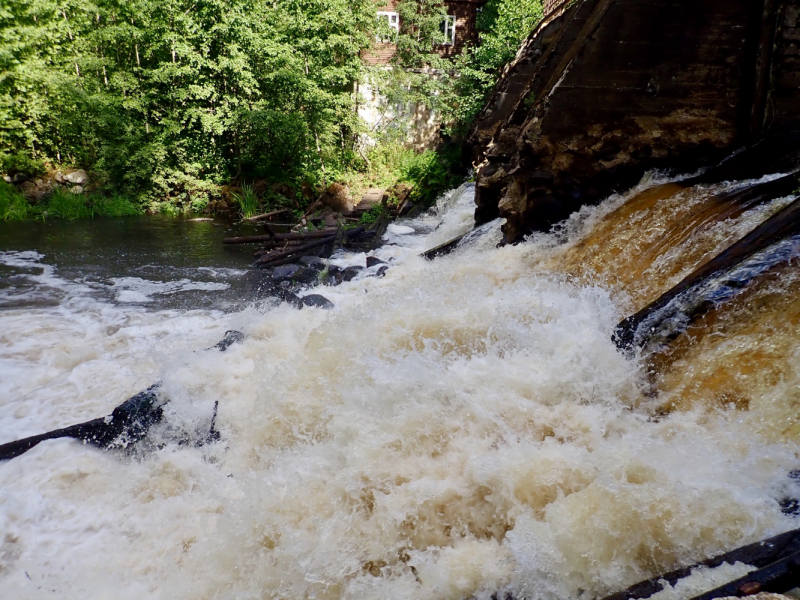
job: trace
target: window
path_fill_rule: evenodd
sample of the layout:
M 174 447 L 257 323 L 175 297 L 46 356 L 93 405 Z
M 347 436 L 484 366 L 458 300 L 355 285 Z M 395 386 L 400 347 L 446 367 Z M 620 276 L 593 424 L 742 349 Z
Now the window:
M 444 41 L 442 43 L 445 45 L 453 45 L 455 41 L 456 20 L 456 16 L 447 15 L 442 22 L 440 26 L 440 29 L 443 34 Z
M 377 15 L 379 22 L 379 31 L 376 37 L 376 41 L 381 42 L 389 42 L 393 41 L 393 36 L 399 32 L 399 16 L 397 12 L 379 11 L 378 10 Z M 386 31 L 388 25 L 389 32 Z

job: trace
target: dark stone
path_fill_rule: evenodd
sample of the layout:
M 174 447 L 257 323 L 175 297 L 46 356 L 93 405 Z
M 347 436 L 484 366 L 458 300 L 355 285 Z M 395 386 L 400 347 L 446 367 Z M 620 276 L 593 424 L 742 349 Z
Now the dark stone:
M 302 285 L 310 285 L 318 282 L 319 280 L 320 271 L 311 267 L 305 267 L 297 270 L 292 277 L 292 281 Z
M 281 265 L 274 268 L 271 275 L 274 280 L 279 281 L 290 279 L 294 276 L 296 272 L 300 270 L 301 266 L 294 264 L 289 264 L 285 265 Z
M 314 307 L 324 309 L 330 309 L 334 308 L 334 304 L 329 300 L 323 296 L 318 294 L 311 294 L 301 298 L 302 306 Z
M 347 268 L 342 271 L 342 277 L 343 281 L 349 281 L 356 277 L 363 269 L 360 267 L 352 266 Z
M 317 256 L 304 256 L 299 259 L 299 261 L 301 264 L 308 267 L 312 267 L 320 271 L 324 270 L 326 267 L 325 261 Z
M 376 272 L 374 276 L 378 278 L 379 278 L 383 277 L 388 269 L 388 265 L 382 265 Z
M 381 264 L 386 264 L 386 261 L 384 261 L 376 257 L 372 256 L 368 256 L 366 259 L 366 267 L 368 268 Z
M 634 185 L 648 169 L 665 169 L 685 173 L 712 166 L 735 151 L 771 138 L 800 147 L 800 56 L 796 49 L 800 33 L 800 7 L 795 0 L 705 0 L 701 2 L 649 3 L 638 0 L 576 0 L 557 18 L 546 19 L 528 38 L 502 76 L 467 137 L 473 164 L 480 165 L 476 179 L 476 225 L 503 216 L 505 242 L 515 242 L 531 231 L 547 229 L 573 211 Z
M 223 339 L 209 349 L 216 349 L 224 352 L 233 344 L 242 342 L 245 338 L 245 335 L 241 332 L 234 330 L 225 331 L 225 335 Z
M 326 271 L 323 271 L 321 278 L 324 285 L 330 286 L 334 286 L 339 284 L 344 281 L 343 276 L 343 270 L 338 267 L 334 265 L 329 265 Z

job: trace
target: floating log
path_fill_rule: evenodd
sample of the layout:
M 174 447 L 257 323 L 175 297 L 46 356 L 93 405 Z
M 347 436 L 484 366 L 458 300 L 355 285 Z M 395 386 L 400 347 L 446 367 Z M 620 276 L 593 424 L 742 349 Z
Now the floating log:
M 758 252 L 782 240 L 800 233 L 800 199 L 795 199 L 792 203 L 771 217 L 724 251 L 694 271 L 666 293 L 617 325 L 613 338 L 618 347 L 629 350 L 635 346 L 644 347 L 671 314 L 667 309 L 668 305 L 694 288 L 716 277 L 721 278 L 729 274 L 734 275 L 726 293 L 717 294 L 719 300 L 725 300 L 735 295 L 735 290 L 740 289 L 747 283 L 746 278 L 751 279 L 766 272 L 786 259 L 780 252 L 771 260 L 767 259 L 740 274 L 734 274 L 734 270 Z M 683 327 L 669 333 L 666 338 L 673 339 L 690 323 L 713 307 L 715 298 L 698 298 L 681 308 Z M 797 185 L 797 177 L 793 175 L 763 185 L 767 186 L 767 194 L 790 193 Z
M 459 236 L 424 252 L 419 255 L 424 258 L 431 260 L 437 257 L 448 254 L 454 250 L 455 250 L 459 242 L 468 234 L 463 234 Z
M 106 450 L 116 445 L 128 445 L 139 441 L 145 437 L 150 427 L 160 422 L 163 417 L 163 407 L 169 400 L 160 395 L 161 383 L 157 383 L 131 397 L 114 409 L 111 415 L 0 445 L 0 460 L 7 460 L 21 455 L 45 440 L 67 437 L 80 440 L 84 442 Z M 240 332 L 231 330 L 226 333 L 224 338 L 210 349 L 217 349 L 224 352 L 233 344 L 243 341 L 244 335 Z M 218 439 L 219 435 L 214 429 L 217 407 L 215 403 L 211 427 L 206 440 Z
M 608 596 L 602 600 L 632 600 L 649 597 L 663 589 L 667 583 L 672 587 L 680 580 L 691 574 L 692 570 L 699 567 L 714 568 L 726 562 L 730 564 L 737 562 L 755 566 L 759 571 L 752 572 L 740 580 L 699 596 L 696 600 L 711 600 L 718 597 L 739 595 L 738 590 L 746 580 L 756 582 L 762 580 L 776 583 L 770 577 L 781 572 L 784 567 L 772 569 L 770 567 L 779 563 L 786 565 L 797 558 L 800 551 L 800 529 L 796 529 L 768 539 L 744 546 L 719 556 L 660 575 L 634 585 L 624 590 Z M 782 588 L 781 592 L 797 586 L 799 582 L 795 579 L 793 584 Z M 764 587 L 770 591 L 779 591 L 771 587 Z M 765 568 L 766 572 L 759 574 Z

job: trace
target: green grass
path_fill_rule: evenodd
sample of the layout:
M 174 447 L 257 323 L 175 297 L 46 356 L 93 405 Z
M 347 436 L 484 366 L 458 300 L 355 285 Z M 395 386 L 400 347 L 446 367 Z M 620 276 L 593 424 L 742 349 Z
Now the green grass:
M 239 205 L 241 216 L 244 218 L 248 218 L 258 214 L 258 207 L 259 201 L 254 189 L 254 186 L 250 184 L 242 184 L 240 187 L 241 193 L 235 193 L 231 195 L 235 203 Z
M 74 194 L 62 188 L 56 190 L 40 204 L 36 205 L 31 204 L 15 187 L 0 181 L 0 220 L 30 220 L 56 218 L 72 220 L 99 217 L 116 217 L 140 215 L 144 213 L 139 205 L 120 195 L 105 196 L 98 194 Z
M 421 152 L 405 147 L 398 141 L 383 141 L 372 148 L 367 152 L 368 164 L 364 172 L 344 174 L 343 178 L 349 185 L 354 195 L 358 197 L 369 187 L 373 187 L 389 189 L 398 184 L 407 184 L 413 188 L 411 198 L 413 202 L 429 205 L 443 192 L 460 184 L 464 176 L 459 174 L 460 168 L 459 162 L 460 156 L 458 147 L 449 147 Z

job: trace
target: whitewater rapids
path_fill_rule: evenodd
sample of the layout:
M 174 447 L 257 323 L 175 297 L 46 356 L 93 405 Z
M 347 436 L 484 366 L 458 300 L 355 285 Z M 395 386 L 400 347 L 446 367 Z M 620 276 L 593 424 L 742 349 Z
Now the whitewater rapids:
M 759 434 L 763 413 L 693 404 L 654 419 L 639 360 L 624 357 L 611 342 L 612 330 L 645 290 L 622 290 L 596 274 L 604 257 L 591 253 L 593 277 L 576 274 L 575 252 L 613 210 L 657 182 L 646 180 L 635 190 L 575 217 L 565 230 L 499 249 L 499 223 L 490 224 L 451 255 L 427 262 L 417 254 L 472 228 L 473 187 L 466 185 L 440 200 L 438 212 L 390 227 L 388 244 L 374 254 L 393 263 L 384 278 L 362 278 L 321 291 L 337 305 L 333 311 L 255 303 L 243 311 L 159 310 L 98 297 L 83 285 L 62 279 L 42 255 L 6 253 L 0 259 L 35 266 L 42 285 L 60 291 L 57 305 L 0 310 L 0 443 L 108 414 L 121 401 L 160 379 L 170 400 L 165 418 L 169 426 L 190 431 L 207 423 L 215 400 L 222 441 L 203 448 L 172 444 L 134 459 L 67 440 L 49 441 L 0 466 L 0 598 L 385 599 L 487 599 L 498 591 L 538 600 L 597 597 L 662 572 L 797 526 L 796 520 L 781 513 L 779 499 L 796 490 L 787 474 L 798 466 L 796 439 Z M 205 351 L 230 329 L 242 330 L 248 339 L 224 353 Z M 336 264 L 363 264 L 363 255 L 339 255 Z M 745 218 L 762 219 L 755 210 L 727 228 L 746 228 Z M 125 294 L 145 293 L 126 280 Z M 729 579 L 748 569 L 734 564 Z

